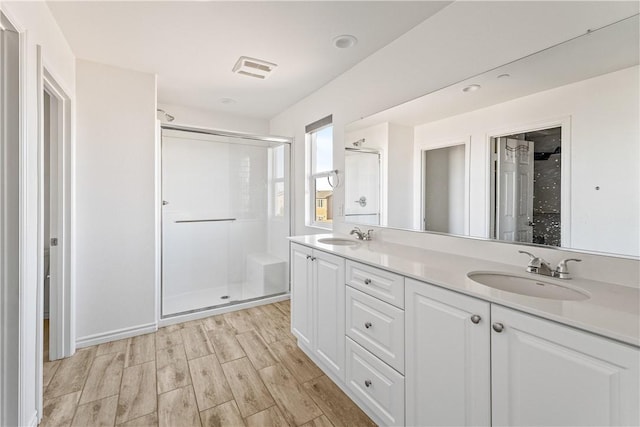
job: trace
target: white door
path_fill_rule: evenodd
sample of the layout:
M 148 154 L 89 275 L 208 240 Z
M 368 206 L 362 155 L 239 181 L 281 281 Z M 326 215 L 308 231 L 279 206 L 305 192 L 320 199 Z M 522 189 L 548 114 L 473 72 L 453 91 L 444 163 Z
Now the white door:
M 492 404 L 493 426 L 587 426 L 640 425 L 639 404 L 640 350 L 636 348 L 566 326 L 498 306 L 492 305 L 492 322 L 501 332 L 492 331 Z
M 406 425 L 413 426 L 487 426 L 491 424 L 490 407 L 490 304 L 483 301 L 413 280 L 406 279 L 405 307 L 406 329 L 405 337 L 406 347 Z
M 307 346 L 310 350 L 313 342 L 313 292 L 312 285 L 313 281 L 312 274 L 312 252 L 311 248 L 291 243 L 291 290 L 292 294 L 291 301 L 291 312 L 292 332 L 298 339 L 300 344 Z
M 232 202 L 232 174 L 231 167 L 233 145 L 213 140 L 192 138 L 163 131 L 162 146 L 162 197 L 163 201 L 162 242 L 162 315 L 168 315 L 211 306 L 225 302 L 219 297 L 227 295 L 230 300 L 242 299 L 242 295 L 232 294 L 230 284 L 236 280 L 230 269 L 230 260 L 243 258 L 233 252 L 243 240 L 237 238 L 231 245 L 230 232 L 237 215 Z
M 534 142 L 501 137 L 497 141 L 498 146 L 496 204 L 496 237 L 500 240 L 523 242 L 533 242 L 533 191 L 534 169 Z
M 365 224 L 378 225 L 380 221 L 380 155 L 376 152 L 372 152 L 349 150 L 345 150 L 345 221 Z
M 342 380 L 344 379 L 345 339 L 345 260 L 340 257 L 319 251 L 314 251 L 312 259 L 315 282 L 313 296 L 315 335 L 315 351 L 317 355 L 336 376 Z

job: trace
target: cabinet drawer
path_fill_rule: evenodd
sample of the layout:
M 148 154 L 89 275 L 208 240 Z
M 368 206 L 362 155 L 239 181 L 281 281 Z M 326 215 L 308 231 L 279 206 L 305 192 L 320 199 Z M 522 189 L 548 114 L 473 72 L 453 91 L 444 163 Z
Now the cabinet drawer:
M 346 332 L 348 336 L 398 371 L 404 374 L 404 311 L 347 286 L 346 291 L 346 315 L 347 323 Z
M 404 377 L 347 337 L 346 341 L 347 357 L 347 366 L 346 370 L 347 386 L 367 404 L 371 410 L 389 425 L 393 426 L 404 425 Z
M 346 267 L 346 283 L 351 286 L 373 296 L 400 308 L 404 308 L 404 277 L 387 271 L 352 261 L 347 260 Z

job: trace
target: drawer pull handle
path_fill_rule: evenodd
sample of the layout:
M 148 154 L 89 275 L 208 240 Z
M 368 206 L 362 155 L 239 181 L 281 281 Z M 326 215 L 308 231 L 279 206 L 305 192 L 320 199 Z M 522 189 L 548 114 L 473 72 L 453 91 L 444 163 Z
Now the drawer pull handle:
M 369 380 L 365 380 L 365 382 L 364 383 L 367 388 L 369 388 L 372 384 L 373 383 Z
M 493 323 L 492 327 L 494 331 L 500 333 L 504 330 L 504 325 L 501 323 L 496 323 L 498 322 L 494 323 Z
M 371 284 L 371 279 L 367 278 L 364 280 L 364 284 L 367 285 Z
M 316 257 L 311 257 L 311 261 L 315 261 L 316 259 Z
M 306 258 L 307 260 L 311 259 L 311 255 L 307 255 Z
M 477 324 L 480 322 L 481 318 L 479 315 L 473 314 L 475 315 L 472 315 L 470 319 L 471 319 L 472 323 Z
M 368 329 L 372 327 L 372 323 L 371 322 L 367 322 L 363 325 L 366 326 L 364 327 Z

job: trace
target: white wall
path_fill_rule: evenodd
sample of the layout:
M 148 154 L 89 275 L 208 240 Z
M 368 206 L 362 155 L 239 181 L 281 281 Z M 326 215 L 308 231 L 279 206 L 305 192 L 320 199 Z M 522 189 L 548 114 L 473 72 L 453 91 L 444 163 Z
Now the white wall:
M 252 118 L 216 111 L 211 111 L 172 104 L 158 103 L 158 107 L 176 118 L 171 124 L 198 127 L 259 135 L 267 135 L 269 132 L 269 120 Z M 163 115 L 159 116 L 163 124 L 168 123 Z
M 633 2 L 456 2 L 364 60 L 323 87 L 281 113 L 271 120 L 271 133 L 295 137 L 295 217 L 294 228 L 296 235 L 322 232 L 305 226 L 304 185 L 304 126 L 332 113 L 334 125 L 334 167 L 344 170 L 343 146 L 344 126 L 358 119 L 516 59 L 584 33 L 589 28 L 596 28 L 637 13 L 638 5 Z M 523 261 L 517 254 L 518 246 L 498 243 L 388 229 L 377 229 L 376 238 L 439 249 L 474 256 L 498 257 L 505 262 L 521 265 Z M 580 254 L 585 261 L 573 267 L 577 274 L 638 286 L 639 271 L 637 262 L 608 257 Z M 575 254 L 566 251 L 541 249 L 540 254 L 553 262 Z M 333 230 L 346 233 L 351 227 L 343 223 L 344 217 L 335 217 Z M 343 187 L 335 190 L 336 204 L 344 203 Z
M 457 145 L 448 149 L 448 172 L 449 204 L 448 208 L 449 214 L 448 223 L 449 229 L 449 233 L 456 234 L 465 234 L 465 223 L 466 187 L 466 177 L 465 168 L 466 160 L 465 145 Z
M 38 234 L 38 129 L 36 125 L 38 118 L 37 45 L 42 46 L 43 63 L 70 98 L 73 106 L 75 95 L 75 60 L 71 50 L 50 12 L 45 2 L 11 2 L 3 1 L 1 5 L 2 10 L 22 34 L 25 41 L 24 48 L 24 69 L 23 73 L 25 89 L 22 109 L 26 123 L 22 156 L 24 166 L 21 208 L 23 221 L 22 228 L 24 245 L 21 254 L 21 296 L 23 303 L 21 307 L 21 324 L 11 326 L 21 328 L 21 337 L 20 350 L 23 356 L 20 361 L 10 360 L 6 362 L 15 369 L 20 369 L 21 382 L 25 385 L 25 389 L 20 390 L 20 408 L 18 416 L 19 424 L 23 425 L 34 422 L 39 392 L 36 388 L 37 366 L 42 363 L 37 358 L 36 320 L 37 318 L 36 307 L 38 280 L 38 256 L 40 244 Z
M 638 198 L 640 191 L 640 172 L 637 165 L 640 156 L 638 120 L 640 109 L 638 104 L 639 82 L 638 66 L 623 70 L 471 112 L 416 127 L 416 143 L 426 146 L 430 140 L 436 142 L 461 136 L 470 137 L 470 210 L 471 214 L 470 236 L 488 237 L 488 216 L 490 211 L 487 186 L 489 170 L 488 152 L 489 148 L 489 137 L 505 130 L 523 131 L 542 123 L 570 118 L 570 141 L 562 141 L 563 153 L 570 157 L 570 200 L 571 218 L 569 223 L 571 240 L 564 246 L 579 249 L 640 256 L 640 208 Z M 420 175 L 419 170 L 414 170 L 416 180 Z
M 89 339 L 97 339 L 105 334 L 134 329 L 154 328 L 156 320 L 155 213 L 155 203 L 156 79 L 155 75 L 127 70 L 82 60 L 77 60 L 77 127 L 76 174 L 77 214 L 76 304 L 77 332 L 76 339 L 79 345 L 86 345 Z
M 412 200 L 402 197 L 398 197 L 404 192 L 413 193 L 413 178 L 410 169 L 406 167 L 406 162 L 407 156 L 411 156 L 413 152 L 414 135 L 413 128 L 405 126 L 389 123 L 388 169 L 394 173 L 388 173 L 388 223 L 401 228 L 410 228 L 412 224 Z

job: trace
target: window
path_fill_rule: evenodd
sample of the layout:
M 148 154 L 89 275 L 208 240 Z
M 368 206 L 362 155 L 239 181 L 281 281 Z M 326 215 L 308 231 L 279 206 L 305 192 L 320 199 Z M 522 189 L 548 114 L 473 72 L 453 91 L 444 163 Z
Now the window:
M 308 204 L 307 218 L 309 225 L 325 228 L 332 228 L 333 208 L 332 204 L 333 192 L 331 178 L 334 173 L 333 168 L 333 138 L 332 115 L 306 126 L 308 157 L 309 161 L 307 171 L 310 200 Z

